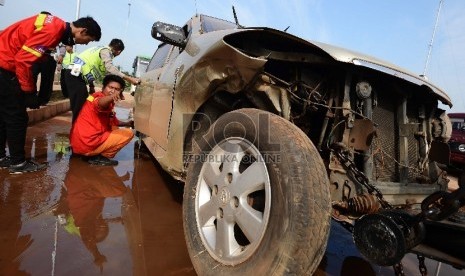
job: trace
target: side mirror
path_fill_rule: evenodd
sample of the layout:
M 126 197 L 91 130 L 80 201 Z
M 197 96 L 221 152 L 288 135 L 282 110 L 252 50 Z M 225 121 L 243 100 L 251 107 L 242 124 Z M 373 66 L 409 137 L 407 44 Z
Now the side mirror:
M 167 43 L 171 45 L 177 46 L 183 49 L 187 43 L 185 34 L 182 28 L 177 26 L 157 21 L 153 24 L 151 32 L 152 37 L 163 42 Z

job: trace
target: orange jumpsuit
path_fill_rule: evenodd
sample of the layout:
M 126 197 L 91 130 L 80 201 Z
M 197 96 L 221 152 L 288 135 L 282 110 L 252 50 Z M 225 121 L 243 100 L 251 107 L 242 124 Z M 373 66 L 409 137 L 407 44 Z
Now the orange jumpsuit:
M 71 129 L 70 138 L 73 153 L 89 156 L 101 155 L 108 158 L 113 158 L 117 152 L 130 142 L 133 137 L 133 133 L 131 129 L 117 127 L 119 123 L 113 111 L 114 105 L 112 103 L 108 109 L 103 110 L 99 107 L 98 100 L 105 95 L 101 92 L 96 92 L 88 97 Z

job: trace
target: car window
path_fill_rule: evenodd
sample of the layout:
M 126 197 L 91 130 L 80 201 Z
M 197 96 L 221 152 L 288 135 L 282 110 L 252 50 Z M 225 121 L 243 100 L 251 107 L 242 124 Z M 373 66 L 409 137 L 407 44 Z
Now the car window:
M 147 71 L 150 71 L 154 69 L 161 68 L 165 62 L 166 59 L 168 55 L 171 45 L 167 44 L 161 44 L 157 50 L 154 54 L 148 66 Z
M 183 30 L 187 38 L 188 37 L 191 35 L 192 29 L 192 19 L 190 20 L 183 26 Z
M 452 121 L 452 129 L 457 130 L 461 130 L 465 128 L 465 123 L 460 121 L 461 122 L 456 121 Z
M 141 62 L 139 65 L 139 72 L 138 74 L 146 72 L 148 67 L 148 63 L 147 61 L 145 62 Z
M 219 30 L 232 29 L 236 28 L 237 27 L 234 23 L 224 20 L 219 19 L 204 15 L 202 15 L 201 18 L 202 26 L 202 30 L 205 32 L 210 32 Z

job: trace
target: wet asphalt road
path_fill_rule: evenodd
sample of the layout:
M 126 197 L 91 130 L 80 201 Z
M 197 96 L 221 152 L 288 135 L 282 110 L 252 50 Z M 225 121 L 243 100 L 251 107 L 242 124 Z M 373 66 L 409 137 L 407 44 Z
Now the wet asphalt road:
M 72 157 L 66 149 L 71 116 L 69 112 L 28 128 L 27 155 L 41 162 L 49 162 L 45 171 L 21 175 L 9 175 L 6 170 L 0 170 L 0 275 L 196 275 L 189 258 L 184 240 L 181 209 L 183 185 L 169 177 L 148 154 L 137 146 L 136 138 L 114 157 L 120 162 L 116 167 L 91 166 L 77 157 Z M 353 244 L 351 235 L 338 224 L 333 223 L 326 253 L 315 275 L 394 275 L 392 268 L 372 265 L 361 257 Z M 403 262 L 405 275 L 420 275 L 416 256 L 408 255 Z M 438 274 L 450 276 L 465 274 L 444 264 Z M 430 275 L 435 275 L 438 262 L 427 260 L 426 264 Z M 127 110 L 118 109 L 118 117 L 127 116 Z

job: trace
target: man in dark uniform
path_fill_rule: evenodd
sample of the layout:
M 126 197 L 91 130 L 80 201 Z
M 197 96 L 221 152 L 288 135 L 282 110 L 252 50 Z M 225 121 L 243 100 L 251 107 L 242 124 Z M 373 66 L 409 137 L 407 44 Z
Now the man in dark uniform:
M 46 105 L 49 101 L 51 97 L 53 89 L 53 85 L 55 73 L 57 62 L 54 56 L 56 52 L 56 49 L 48 49 L 43 56 L 41 61 L 33 64 L 32 68 L 35 82 L 37 82 L 38 77 L 40 73 L 40 87 L 38 91 L 38 95 L 39 105 L 42 106 Z

